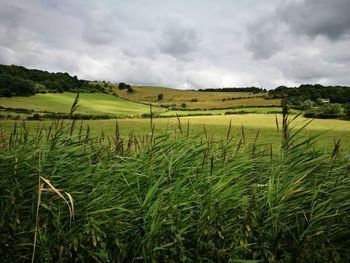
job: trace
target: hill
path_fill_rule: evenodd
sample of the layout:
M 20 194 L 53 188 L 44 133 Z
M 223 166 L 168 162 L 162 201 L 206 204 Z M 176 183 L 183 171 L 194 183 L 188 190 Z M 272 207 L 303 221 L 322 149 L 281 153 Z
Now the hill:
M 132 92 L 130 92 L 126 89 L 120 89 L 115 85 L 112 90 L 120 97 L 132 101 L 145 104 L 153 103 L 151 104 L 174 109 L 223 109 L 247 107 L 266 106 L 280 106 L 280 99 L 266 99 L 267 95 L 267 92 L 253 93 L 255 92 L 223 92 L 225 91 L 212 92 L 188 90 L 179 90 L 170 88 L 150 86 L 132 86 Z
M 111 95 L 99 93 L 81 93 L 79 100 L 79 106 L 76 112 L 80 114 L 99 115 L 105 114 L 111 117 L 130 116 L 140 116 L 141 114 L 149 112 L 149 107 L 145 105 L 124 100 Z M 49 112 L 60 113 L 68 113 L 76 95 L 76 93 L 66 92 L 64 93 L 57 93 L 37 94 L 34 96 L 26 97 L 0 98 L 0 106 L 4 109 L 25 109 L 41 113 Z

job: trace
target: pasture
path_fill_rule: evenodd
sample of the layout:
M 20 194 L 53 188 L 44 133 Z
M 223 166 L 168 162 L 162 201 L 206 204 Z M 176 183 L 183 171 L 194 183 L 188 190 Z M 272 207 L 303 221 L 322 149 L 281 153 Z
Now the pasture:
M 144 113 L 149 111 L 149 107 L 145 105 L 124 100 L 111 95 L 99 93 L 81 93 L 79 100 L 79 107 L 75 113 L 92 114 L 109 114 L 117 116 L 139 116 Z M 6 108 L 17 108 L 33 110 L 39 112 L 51 112 L 68 113 L 76 95 L 75 93 L 65 92 L 67 93 L 56 93 L 38 94 L 28 97 L 14 97 L 10 98 L 0 97 L 0 106 Z
M 259 93 L 255 94 L 251 92 L 208 92 L 185 90 L 181 90 L 168 88 L 148 86 L 134 86 L 132 87 L 134 91 L 128 94 L 127 90 L 120 90 L 114 85 L 113 91 L 120 97 L 129 100 L 146 104 L 151 102 L 155 105 L 165 105 L 169 107 L 181 108 L 182 103 L 186 103 L 186 108 L 195 109 L 221 109 L 245 107 L 268 106 L 280 106 L 280 99 L 266 99 L 267 93 Z M 163 94 L 163 99 L 159 101 L 158 96 L 159 94 Z

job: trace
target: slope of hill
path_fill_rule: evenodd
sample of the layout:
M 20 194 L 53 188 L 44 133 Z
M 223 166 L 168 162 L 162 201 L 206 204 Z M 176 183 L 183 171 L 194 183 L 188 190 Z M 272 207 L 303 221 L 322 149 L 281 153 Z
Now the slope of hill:
M 115 116 L 138 116 L 149 111 L 149 107 L 145 105 L 124 100 L 111 95 L 99 93 L 80 93 L 79 106 L 76 112 L 83 114 L 107 114 Z M 0 106 L 4 108 L 27 109 L 37 112 L 49 112 L 68 113 L 76 95 L 75 93 L 66 92 L 64 93 L 56 93 L 38 94 L 33 96 L 27 97 L 0 98 Z
M 248 92 L 209 92 L 189 90 L 180 90 L 169 88 L 149 86 L 132 86 L 133 91 L 129 93 L 126 89 L 120 90 L 116 85 L 112 90 L 120 97 L 129 100 L 141 103 L 148 104 L 151 102 L 156 105 L 178 109 L 223 109 L 244 107 L 269 106 L 280 106 L 280 99 L 266 99 L 267 93 L 265 92 L 258 93 Z

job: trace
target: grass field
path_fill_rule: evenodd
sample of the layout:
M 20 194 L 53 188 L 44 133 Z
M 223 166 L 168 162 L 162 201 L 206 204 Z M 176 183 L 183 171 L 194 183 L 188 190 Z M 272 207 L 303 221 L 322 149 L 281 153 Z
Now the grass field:
M 170 107 L 174 107 L 181 108 L 182 103 L 186 103 L 186 107 L 193 109 L 210 109 L 233 108 L 244 107 L 267 106 L 280 106 L 280 100 L 276 99 L 267 100 L 264 98 L 268 94 L 264 93 L 254 94 L 250 92 L 205 92 L 173 89 L 167 88 L 147 86 L 137 87 L 139 86 L 133 86 L 134 92 L 128 94 L 127 90 L 120 90 L 115 86 L 113 90 L 120 97 L 129 100 L 144 103 L 152 102 L 156 105 L 167 105 Z M 162 100 L 158 100 L 158 95 L 163 93 L 164 97 Z
M 231 122 L 232 128 L 231 133 L 237 140 L 241 137 L 243 125 L 246 139 L 249 142 L 253 142 L 259 129 L 260 130 L 258 142 L 268 146 L 272 144 L 274 148 L 278 148 L 281 139 L 280 133 L 277 129 L 275 115 L 273 114 L 245 114 L 241 115 L 207 116 L 181 117 L 182 128 L 185 133 L 188 123 L 190 124 L 189 128 L 191 133 L 199 133 L 204 134 L 204 124 L 207 133 L 215 139 L 219 140 L 226 137 L 229 124 Z M 332 149 L 336 140 L 340 139 L 344 150 L 350 152 L 350 121 L 315 119 L 307 126 L 303 132 L 303 136 L 322 134 L 321 138 L 317 143 L 321 148 Z M 121 135 L 125 137 L 132 132 L 139 136 L 145 135 L 150 132 L 150 119 L 118 119 Z M 88 125 L 93 136 L 99 136 L 102 132 L 106 135 L 113 135 L 115 127 L 115 120 L 92 120 L 83 122 L 85 127 Z M 162 131 L 179 132 L 178 127 L 178 118 L 155 118 L 153 121 L 158 131 Z M 12 128 L 15 121 L 3 120 L 0 124 L 1 129 L 8 131 Z M 41 124 L 46 123 L 48 127 L 51 121 L 39 122 L 32 121 L 25 123 L 34 131 L 37 124 Z M 312 120 L 299 117 L 297 120 L 299 127 Z M 281 115 L 277 115 L 280 123 L 281 121 Z M 278 128 L 281 129 L 281 123 Z
M 111 95 L 96 93 L 80 93 L 79 108 L 77 109 L 77 113 L 90 114 L 109 114 L 119 116 L 125 116 L 130 115 L 139 116 L 144 113 L 149 112 L 149 107 L 145 105 L 124 100 Z M 53 112 L 68 113 L 76 95 L 73 93 L 48 93 L 46 94 L 39 94 L 29 97 L 16 97 L 8 98 L 0 97 L 0 106 L 7 108 L 17 108 L 28 109 L 40 112 Z
M 139 117 L 143 114 L 149 113 L 150 109 L 148 105 L 137 103 L 119 98 L 111 95 L 98 93 L 80 93 L 78 113 L 85 114 L 108 114 L 112 116 L 125 117 Z M 39 94 L 29 97 L 14 97 L 10 98 L 0 97 L 0 106 L 4 108 L 12 108 L 33 110 L 37 112 L 49 112 L 68 113 L 75 97 L 75 93 L 49 93 L 47 94 Z M 258 97 L 258 98 L 243 99 L 230 102 L 232 107 L 233 103 L 237 109 L 189 110 L 174 110 L 158 107 L 156 103 L 152 102 L 153 106 L 153 112 L 158 115 L 163 116 L 168 116 L 205 115 L 222 115 L 229 111 L 232 113 L 243 111 L 247 113 L 268 113 L 281 111 L 279 107 L 263 107 L 266 103 L 270 106 L 270 100 L 266 100 Z M 202 101 L 207 105 L 205 107 L 213 108 L 228 107 L 229 105 L 224 106 L 225 102 L 211 101 Z M 1 110 L 0 115 L 7 117 L 9 115 L 22 117 L 31 116 L 32 114 L 20 114 L 4 110 Z M 209 95 L 212 93 L 188 91 L 190 95 L 192 93 L 198 94 Z M 174 93 L 183 93 L 184 91 L 175 90 Z M 222 91 L 217 96 L 226 95 Z M 250 107 L 251 104 L 260 107 Z M 245 108 L 240 110 L 241 106 Z M 240 95 L 235 93 L 232 95 Z M 222 105 L 217 107 L 214 105 Z M 179 97 L 183 99 L 184 97 Z

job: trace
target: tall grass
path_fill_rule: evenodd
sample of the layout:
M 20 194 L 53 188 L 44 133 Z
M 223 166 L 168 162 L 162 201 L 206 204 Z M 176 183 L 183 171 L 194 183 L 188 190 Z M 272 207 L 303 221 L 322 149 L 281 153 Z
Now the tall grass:
M 293 124 L 285 115 L 281 137 L 281 152 L 274 152 L 259 141 L 259 133 L 253 142 L 248 142 L 244 136 L 244 127 L 241 128 L 242 138 L 234 142 L 230 124 L 225 138 L 216 142 L 207 134 L 200 139 L 178 120 L 179 133 L 174 134 L 166 131 L 156 135 L 152 124 L 150 134 L 137 138 L 132 132 L 127 139 L 120 136 L 117 122 L 114 137 L 91 138 L 88 127 L 74 122 L 71 126 L 55 120 L 48 128 L 38 126 L 34 136 L 24 124 L 16 125 L 10 134 L 1 133 L 0 172 L 1 213 L 0 218 L 0 257 L 2 262 L 29 262 L 33 257 L 35 262 L 350 262 L 350 194 L 349 161 L 340 155 L 341 145 L 337 142 L 331 156 L 313 146 L 315 138 L 300 138 L 300 131 L 292 128 Z

